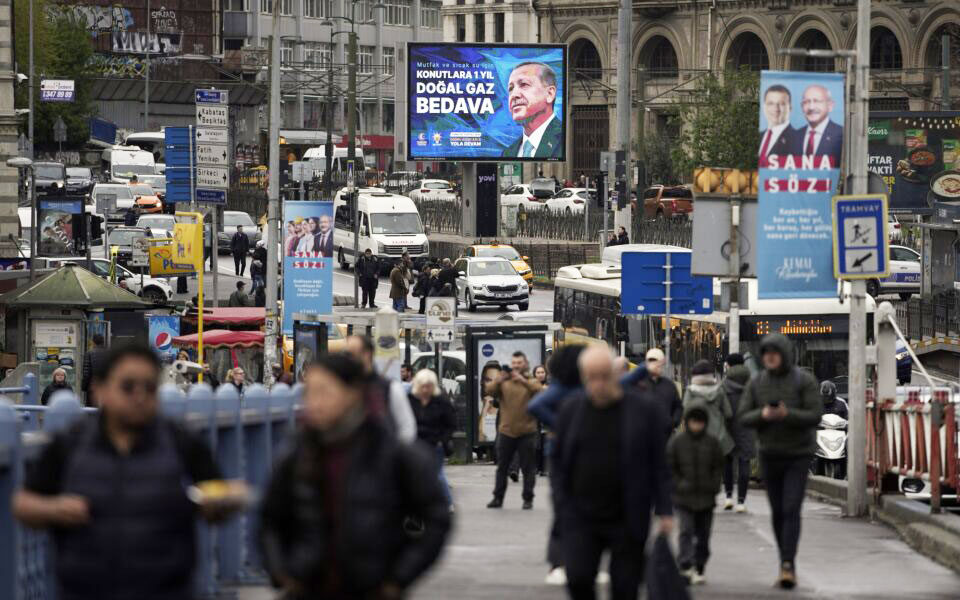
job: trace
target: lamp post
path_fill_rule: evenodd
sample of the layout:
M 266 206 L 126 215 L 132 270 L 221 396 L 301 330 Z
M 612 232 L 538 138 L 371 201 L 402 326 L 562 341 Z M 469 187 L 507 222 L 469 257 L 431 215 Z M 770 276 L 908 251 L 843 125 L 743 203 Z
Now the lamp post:
M 147 33 L 145 59 L 145 85 L 144 108 L 144 131 L 149 131 L 149 106 L 150 84 L 150 69 L 151 23 L 152 19 L 151 12 L 151 1 L 147 0 L 146 7 Z
M 31 215 L 31 229 L 30 248 L 31 252 L 30 256 L 29 275 L 31 284 L 34 280 L 35 274 L 35 261 L 37 254 L 37 238 L 39 230 L 37 220 L 35 185 L 35 175 L 32 159 L 25 157 L 12 157 L 5 162 L 8 167 L 19 169 L 29 169 L 30 173 L 30 184 L 29 188 Z
M 34 1 L 30 0 L 29 5 L 29 45 L 28 100 L 28 136 L 30 145 L 29 150 L 29 157 L 32 159 L 34 155 L 34 116 L 35 112 L 34 107 L 34 46 Z M 33 278 L 32 273 L 32 268 L 33 261 L 31 256 L 31 282 Z

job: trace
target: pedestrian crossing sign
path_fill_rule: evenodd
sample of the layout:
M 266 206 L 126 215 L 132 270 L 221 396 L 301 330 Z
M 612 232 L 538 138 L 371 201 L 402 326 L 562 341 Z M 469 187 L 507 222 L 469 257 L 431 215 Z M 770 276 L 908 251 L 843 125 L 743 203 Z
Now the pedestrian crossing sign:
M 835 196 L 833 200 L 833 238 L 834 276 L 839 279 L 867 279 L 884 278 L 889 275 L 889 242 L 887 228 L 887 198 L 885 194 Z

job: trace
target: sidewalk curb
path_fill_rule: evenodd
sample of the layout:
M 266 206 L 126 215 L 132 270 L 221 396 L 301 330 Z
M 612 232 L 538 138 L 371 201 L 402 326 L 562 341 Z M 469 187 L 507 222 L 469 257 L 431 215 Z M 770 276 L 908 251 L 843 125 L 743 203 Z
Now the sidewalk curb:
M 895 494 L 881 496 L 878 504 L 870 497 L 870 518 L 893 528 L 903 540 L 917 552 L 960 574 L 960 517 L 949 513 L 931 514 L 929 506 L 921 502 L 909 499 L 902 495 Z M 809 476 L 807 494 L 819 500 L 844 507 L 847 495 L 847 482 L 819 476 Z

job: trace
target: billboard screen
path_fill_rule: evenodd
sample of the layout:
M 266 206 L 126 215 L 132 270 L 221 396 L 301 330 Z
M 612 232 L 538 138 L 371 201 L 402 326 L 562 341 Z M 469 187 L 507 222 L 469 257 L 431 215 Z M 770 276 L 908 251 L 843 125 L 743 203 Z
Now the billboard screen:
M 960 112 L 870 112 L 868 127 L 868 169 L 881 176 L 887 187 L 888 205 L 890 212 L 930 212 L 931 206 L 928 201 L 931 180 L 943 172 L 960 169 Z
M 333 203 L 328 201 L 285 201 L 283 207 L 285 225 L 283 245 L 281 249 L 283 265 L 283 333 L 290 336 L 294 333 L 294 313 L 331 314 L 333 301 Z
M 566 45 L 518 45 L 434 43 L 409 43 L 408 48 L 408 131 L 409 157 L 413 160 L 466 160 L 566 161 L 566 124 L 563 119 L 566 112 Z

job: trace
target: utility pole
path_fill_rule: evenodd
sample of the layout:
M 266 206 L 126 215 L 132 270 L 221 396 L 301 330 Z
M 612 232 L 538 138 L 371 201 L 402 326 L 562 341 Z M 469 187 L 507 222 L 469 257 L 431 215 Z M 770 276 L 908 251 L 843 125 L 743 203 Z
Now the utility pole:
M 152 20 L 151 9 L 151 1 L 147 0 L 146 7 L 147 32 L 145 60 L 145 85 L 144 108 L 144 131 L 150 131 L 149 124 L 149 108 L 150 86 L 150 71 L 151 63 L 150 59 L 151 41 L 151 24 Z
M 627 208 L 616 210 L 614 226 L 624 226 L 629 232 L 631 229 L 630 215 L 631 165 L 631 142 L 630 138 L 632 106 L 631 90 L 632 46 L 632 20 L 633 0 L 619 0 L 618 25 L 617 91 L 617 127 L 618 147 L 623 153 L 625 185 L 627 197 L 621 200 L 621 204 Z
M 264 382 L 269 387 L 274 383 L 273 368 L 278 362 L 277 358 L 278 298 L 277 247 L 279 190 L 279 133 L 281 116 L 280 111 L 280 35 L 279 0 L 274 0 L 270 60 L 270 88 L 268 145 L 269 159 L 268 171 L 269 177 L 267 226 L 266 315 Z
M 333 150 L 334 146 L 332 141 L 333 119 L 333 113 L 334 109 L 333 100 L 333 65 L 331 60 L 328 66 L 328 83 L 325 122 L 326 120 L 325 164 L 324 187 L 323 194 L 326 201 L 332 201 L 332 183 L 331 179 L 332 161 Z M 331 59 L 333 45 L 331 36 Z
M 731 214 L 730 241 L 729 274 L 734 280 L 729 284 L 731 289 L 728 328 L 728 353 L 740 353 L 739 304 L 740 266 L 739 234 L 741 198 L 731 198 L 730 206 Z
M 944 34 L 941 39 L 941 53 L 942 67 L 941 90 L 941 110 L 947 111 L 951 109 L 950 85 L 951 73 L 950 62 L 951 64 L 951 54 L 950 35 Z
M 35 87 L 34 74 L 34 0 L 30 0 L 29 5 L 29 51 L 28 94 L 28 136 L 30 144 L 29 153 L 29 158 L 34 159 L 34 117 L 35 113 L 34 100 Z M 33 189 L 31 186 L 31 195 L 34 195 Z M 37 255 L 32 254 L 31 258 Z M 32 222 L 36 225 L 36 220 Z M 33 260 L 31 260 L 31 265 L 33 264 Z M 33 237 L 37 237 L 35 233 Z
M 850 410 L 848 452 L 848 476 L 847 515 L 853 517 L 864 516 L 867 511 L 866 476 L 866 356 L 866 283 L 864 279 L 851 280 L 849 351 Z M 850 125 L 846 128 L 851 136 L 849 169 L 852 180 L 852 194 L 866 194 L 868 190 L 867 179 L 867 128 L 870 27 L 870 0 L 858 0 L 856 51 L 855 62 L 855 77 Z
M 356 142 L 356 95 L 357 73 L 357 35 L 354 29 L 354 23 L 351 22 L 351 31 L 349 35 L 348 80 L 348 133 L 347 148 L 348 164 L 354 168 L 347 172 L 355 177 L 357 167 L 354 163 Z M 354 240 L 353 255 L 354 307 L 359 309 L 359 282 L 357 264 L 359 256 L 359 233 L 358 192 L 355 191 L 351 196 L 352 204 L 352 220 Z M 355 190 L 354 181 L 348 181 L 348 187 Z

